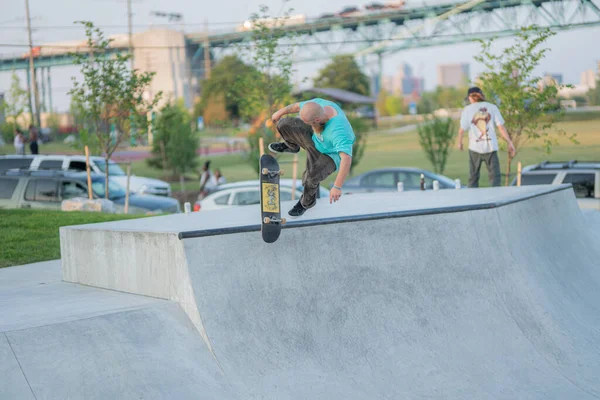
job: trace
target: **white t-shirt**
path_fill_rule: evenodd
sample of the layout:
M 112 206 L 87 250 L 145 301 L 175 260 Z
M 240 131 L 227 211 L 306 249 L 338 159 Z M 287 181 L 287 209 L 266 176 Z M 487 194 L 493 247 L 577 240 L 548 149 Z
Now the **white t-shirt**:
M 462 112 L 460 125 L 464 131 L 468 131 L 469 139 L 469 150 L 483 154 L 498 151 L 498 143 L 495 126 L 504 125 L 505 122 L 497 106 L 485 101 L 471 104 L 465 107 Z

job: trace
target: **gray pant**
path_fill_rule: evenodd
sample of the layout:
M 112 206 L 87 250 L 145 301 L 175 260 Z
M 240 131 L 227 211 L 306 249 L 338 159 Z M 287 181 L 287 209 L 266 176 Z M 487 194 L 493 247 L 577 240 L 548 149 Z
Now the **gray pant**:
M 304 188 L 300 201 L 303 207 L 307 209 L 315 206 L 320 183 L 336 170 L 336 165 L 332 158 L 318 151 L 314 145 L 312 138 L 312 127 L 306 124 L 299 118 L 281 118 L 277 125 L 277 129 L 288 146 L 292 149 L 302 148 L 307 152 L 306 167 L 302 177 L 302 184 Z
M 500 186 L 501 182 L 501 176 L 499 160 L 496 150 L 490 153 L 482 154 L 469 150 L 470 177 L 469 178 L 468 187 L 473 188 L 479 187 L 480 170 L 482 162 L 486 164 L 489 180 L 492 186 Z

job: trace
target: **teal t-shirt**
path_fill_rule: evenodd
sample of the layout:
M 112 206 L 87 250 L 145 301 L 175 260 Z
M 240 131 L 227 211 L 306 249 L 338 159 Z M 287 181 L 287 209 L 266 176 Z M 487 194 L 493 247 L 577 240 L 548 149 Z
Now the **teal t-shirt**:
M 300 109 L 309 101 L 314 102 L 322 106 L 331 106 L 337 111 L 337 115 L 326 122 L 323 132 L 319 135 L 313 131 L 312 139 L 318 151 L 331 157 L 335 163 L 337 171 L 339 169 L 341 158 L 338 152 L 343 152 L 352 157 L 352 151 L 355 140 L 355 135 L 351 126 L 346 116 L 340 107 L 333 102 L 319 98 L 315 98 L 310 100 L 299 103 Z

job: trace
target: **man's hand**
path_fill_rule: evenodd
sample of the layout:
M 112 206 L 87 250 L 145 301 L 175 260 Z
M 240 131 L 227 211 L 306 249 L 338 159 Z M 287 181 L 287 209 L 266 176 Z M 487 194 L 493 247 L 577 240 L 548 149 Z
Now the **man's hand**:
M 342 194 L 341 190 L 340 190 L 336 188 L 332 188 L 330 191 L 330 204 L 339 200 Z
M 510 157 L 513 158 L 515 156 L 516 152 L 516 150 L 512 142 L 509 142 L 508 145 L 508 149 Z
M 277 123 L 281 117 L 281 114 L 280 116 L 279 111 L 278 111 L 274 113 L 273 114 L 271 118 L 271 119 L 274 124 L 278 124 Z
M 463 140 L 464 130 L 461 128 L 460 127 L 458 134 L 457 144 L 457 148 L 461 151 L 463 151 L 464 147 L 463 144 Z

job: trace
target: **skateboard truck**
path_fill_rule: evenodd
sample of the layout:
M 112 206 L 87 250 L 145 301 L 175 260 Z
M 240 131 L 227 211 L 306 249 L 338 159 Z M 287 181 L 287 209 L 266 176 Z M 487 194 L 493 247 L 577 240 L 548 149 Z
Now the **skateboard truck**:
M 262 173 L 263 175 L 267 175 L 271 178 L 272 178 L 278 175 L 281 176 L 285 175 L 284 174 L 284 170 L 282 169 L 281 169 L 277 171 L 271 171 L 266 168 L 262 168 Z
M 264 217 L 263 222 L 266 224 L 272 224 L 270 223 L 276 224 L 281 223 L 282 225 L 286 223 L 286 219 L 284 218 L 279 219 L 275 217 Z

